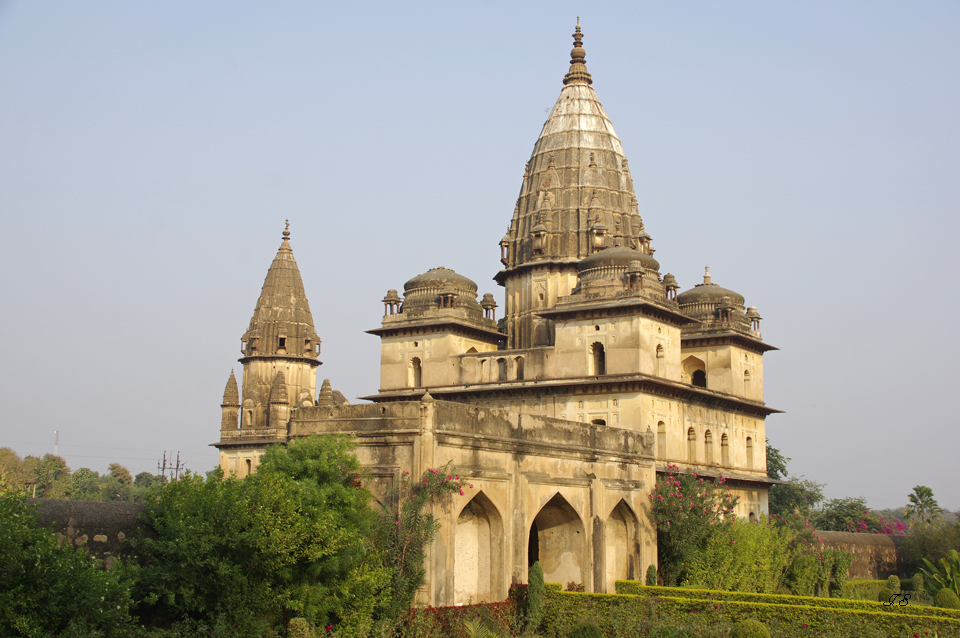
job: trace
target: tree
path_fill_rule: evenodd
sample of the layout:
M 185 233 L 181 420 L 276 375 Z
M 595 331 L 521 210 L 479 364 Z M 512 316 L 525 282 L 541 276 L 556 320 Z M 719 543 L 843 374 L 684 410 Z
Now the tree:
M 42 498 L 69 498 L 71 485 L 70 479 L 71 471 L 62 457 L 46 453 L 42 458 L 27 456 L 24 460 L 25 467 L 30 476 L 37 484 L 36 496 Z
M 658 563 L 661 577 L 666 586 L 673 586 L 682 582 L 693 556 L 702 549 L 711 532 L 712 527 L 732 518 L 737 498 L 731 494 L 722 476 L 719 480 L 700 477 L 697 473 L 681 472 L 677 466 L 669 465 L 667 474 L 658 478 L 654 492 L 649 495 L 652 506 L 652 519 L 657 528 Z
M 766 452 L 766 460 L 768 477 L 777 480 L 781 480 L 787 478 L 787 463 L 792 459 L 784 456 L 777 448 L 770 445 L 769 440 L 765 438 Z
M 854 498 L 840 498 L 827 500 L 822 509 L 813 513 L 812 522 L 817 530 L 826 531 L 849 531 L 852 527 L 856 527 L 860 521 L 864 519 L 864 515 L 869 513 L 865 498 L 861 497 Z
M 769 511 L 772 516 L 779 518 L 785 518 L 796 513 L 804 518 L 809 518 L 811 512 L 823 499 L 823 489 L 825 485 L 804 478 L 801 476 L 788 478 L 784 483 L 771 485 L 769 492 Z
M 266 449 L 257 474 L 241 479 L 224 477 L 219 472 L 206 479 L 193 473 L 161 487 L 144 518 L 157 532 L 157 539 L 144 539 L 139 546 L 152 562 L 143 570 L 143 595 L 152 612 L 170 619 L 189 618 L 219 626 L 238 626 L 233 635 L 263 635 L 271 623 L 284 627 L 291 617 L 302 617 L 315 625 L 358 626 L 369 622 L 390 575 L 366 541 L 375 517 L 369 506 L 371 495 L 360 482 L 360 468 L 347 438 L 328 436 L 299 440 Z
M 926 525 L 938 523 L 942 521 L 944 510 L 938 504 L 934 498 L 932 489 L 925 486 L 918 485 L 913 488 L 913 493 L 908 495 L 909 503 L 905 509 L 905 518 L 910 521 L 915 525 Z
M 118 463 L 111 463 L 108 467 L 109 476 L 119 481 L 123 485 L 129 485 L 134 482 L 128 469 Z

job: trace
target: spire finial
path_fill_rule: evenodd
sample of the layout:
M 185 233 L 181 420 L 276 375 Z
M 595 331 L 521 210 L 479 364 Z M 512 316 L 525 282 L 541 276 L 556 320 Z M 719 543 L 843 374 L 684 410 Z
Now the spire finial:
M 282 234 L 284 240 L 288 240 L 290 236 L 289 227 L 290 225 L 289 220 L 285 220 L 285 229 Z
M 711 276 L 709 272 L 709 267 L 705 267 L 704 281 L 702 282 L 706 285 L 712 283 L 711 278 Z
M 586 68 L 585 63 L 585 53 L 582 43 L 582 34 L 578 15 L 574 36 L 574 47 L 571 53 L 571 66 L 563 81 L 564 85 L 573 83 L 584 84 L 592 84 L 592 78 Z

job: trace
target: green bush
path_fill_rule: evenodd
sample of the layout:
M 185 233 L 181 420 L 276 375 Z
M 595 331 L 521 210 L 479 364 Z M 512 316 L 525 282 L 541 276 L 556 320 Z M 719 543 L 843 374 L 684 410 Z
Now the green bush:
M 132 628 L 131 610 L 133 603 L 131 588 L 137 576 L 135 568 L 118 563 L 108 570 L 102 569 L 102 562 L 93 558 L 84 550 L 64 541 L 50 530 L 38 528 L 36 505 L 27 504 L 22 496 L 8 494 L 0 497 L 0 636 L 34 636 L 67 635 L 126 636 Z
M 960 620 L 954 612 L 952 617 L 914 615 L 923 607 L 881 608 L 880 603 L 872 603 L 877 611 L 822 607 L 818 603 L 833 600 L 814 598 L 811 605 L 797 605 L 717 600 L 701 600 L 660 596 L 645 598 L 637 596 L 548 591 L 544 617 L 544 633 L 548 636 L 565 636 L 582 618 L 591 618 L 605 635 L 618 636 L 649 635 L 655 626 L 682 626 L 696 636 L 720 636 L 733 629 L 734 624 L 748 618 L 755 618 L 769 627 L 772 634 L 778 636 L 848 635 L 861 637 L 918 635 L 960 636 Z M 789 598 L 769 595 L 749 594 L 770 599 Z
M 731 638 L 770 638 L 770 632 L 761 622 L 755 619 L 746 619 L 736 624 L 731 634 Z
M 926 568 L 921 570 L 924 580 L 927 593 L 934 597 L 942 588 L 950 589 L 960 597 L 960 553 L 956 550 L 949 550 L 946 557 L 939 560 L 937 565 L 923 558 Z
M 872 601 L 877 599 L 877 595 L 880 588 L 886 585 L 886 581 L 874 580 L 849 580 L 844 583 L 842 591 L 842 596 L 847 599 L 870 600 Z
M 315 635 L 313 627 L 303 618 L 296 617 L 290 620 L 288 627 L 288 633 L 290 638 L 314 638 Z
M 597 626 L 591 622 L 587 621 L 582 621 L 575 626 L 574 626 L 568 635 L 569 638 L 603 638 L 603 635 Z
M 148 560 L 141 581 L 148 614 L 170 619 L 190 618 L 212 624 L 222 621 L 237 626 L 236 635 L 263 635 L 274 624 L 284 628 L 292 617 L 301 617 L 314 625 L 357 626 L 367 623 L 383 601 L 380 595 L 391 574 L 367 542 L 376 518 L 369 505 L 372 495 L 360 485 L 360 467 L 347 437 L 313 437 L 266 449 L 257 473 L 242 479 L 224 478 L 218 470 L 206 478 L 192 473 L 163 487 L 143 518 L 157 533 L 156 539 L 144 539 L 138 547 Z
M 883 586 L 878 590 L 877 597 L 877 602 L 891 604 L 892 600 L 896 593 L 887 586 Z
M 617 594 L 634 595 L 641 599 L 651 599 L 658 597 L 680 598 L 713 602 L 727 602 L 766 603 L 782 605 L 797 605 L 841 610 L 878 612 L 882 611 L 901 613 L 909 609 L 910 615 L 944 617 L 960 620 L 960 613 L 954 611 L 921 606 L 910 604 L 909 608 L 884 606 L 876 598 L 876 592 L 872 600 L 855 600 L 836 598 L 805 597 L 774 594 L 762 594 L 742 592 L 729 592 L 702 590 L 683 588 L 647 587 L 636 581 L 616 581 Z M 887 581 L 876 581 L 882 583 Z
M 528 631 L 536 631 L 541 624 L 546 591 L 542 567 L 538 561 L 529 569 L 527 595 L 527 604 L 526 627 Z
M 715 525 L 702 550 L 689 561 L 683 585 L 702 589 L 767 593 L 774 593 L 783 582 L 784 576 L 798 553 L 791 546 L 796 535 L 789 528 L 774 525 L 770 519 L 762 516 L 759 524 L 738 520 Z
M 898 592 L 901 591 L 901 585 L 899 577 L 895 575 L 890 575 L 887 580 L 887 588 L 894 592 Z
M 934 600 L 936 607 L 946 609 L 956 609 L 960 610 L 960 598 L 951 590 L 945 588 L 939 591 Z
M 648 586 L 657 586 L 657 569 L 655 565 L 652 564 L 648 566 L 646 571 L 645 584 Z

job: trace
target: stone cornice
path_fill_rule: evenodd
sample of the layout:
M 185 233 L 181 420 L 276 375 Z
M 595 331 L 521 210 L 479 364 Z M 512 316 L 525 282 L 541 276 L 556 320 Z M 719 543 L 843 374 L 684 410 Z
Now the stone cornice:
M 535 314 L 553 319 L 581 319 L 633 315 L 639 310 L 640 314 L 651 317 L 676 325 L 683 325 L 701 323 L 697 320 L 689 317 L 676 310 L 671 309 L 641 297 L 630 298 L 610 299 L 559 304 L 553 308 L 539 311 Z
M 681 348 L 687 348 L 717 345 L 735 345 L 758 354 L 779 349 L 753 336 L 733 331 L 726 331 L 715 333 L 681 334 Z
M 500 339 L 505 339 L 506 335 L 494 329 L 481 326 L 454 318 L 437 317 L 424 320 L 414 320 L 364 331 L 367 333 L 382 337 L 401 335 L 418 335 L 436 333 L 440 329 L 479 339 L 491 343 L 498 343 Z
M 237 360 L 242 364 L 259 360 L 282 360 L 300 363 L 305 363 L 315 367 L 322 365 L 321 361 L 314 359 L 291 355 L 283 355 L 279 354 L 269 355 L 262 355 L 258 354 L 243 357 Z
M 427 390 L 436 399 L 468 403 L 479 398 L 501 398 L 506 399 L 525 396 L 564 395 L 575 396 L 639 392 L 687 402 L 702 407 L 728 410 L 749 416 L 762 418 L 782 411 L 736 396 L 682 383 L 642 374 L 628 374 L 556 379 L 541 379 L 494 383 L 431 387 L 424 389 L 381 390 L 379 394 L 360 398 L 376 402 L 419 400 Z

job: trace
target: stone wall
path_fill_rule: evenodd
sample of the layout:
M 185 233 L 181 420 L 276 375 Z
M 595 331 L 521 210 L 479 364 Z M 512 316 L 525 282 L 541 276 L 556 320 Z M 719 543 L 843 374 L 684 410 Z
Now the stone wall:
M 827 547 L 854 552 L 854 561 L 848 572 L 848 577 L 852 579 L 879 580 L 885 579 L 890 575 L 897 574 L 897 552 L 893 538 L 889 535 L 826 531 L 820 531 L 816 533 L 822 537 Z
M 142 504 L 119 502 L 100 502 L 47 499 L 29 499 L 39 506 L 38 519 L 42 527 L 49 528 L 61 535 L 65 542 L 69 542 L 79 547 L 84 547 L 91 553 L 104 560 L 108 567 L 115 557 L 132 555 L 134 551 L 131 540 L 144 535 L 154 535 L 153 531 L 139 519 L 145 508 Z

